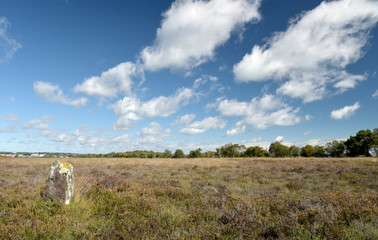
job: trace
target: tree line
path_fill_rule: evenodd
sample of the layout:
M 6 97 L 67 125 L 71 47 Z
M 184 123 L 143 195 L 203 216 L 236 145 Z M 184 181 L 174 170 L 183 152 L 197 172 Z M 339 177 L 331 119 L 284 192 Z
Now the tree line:
M 257 146 L 246 147 L 245 145 L 233 144 L 227 144 L 216 149 L 216 151 L 210 151 L 202 152 L 201 148 L 190 150 L 188 154 L 185 154 L 180 148 L 173 152 L 167 149 L 163 152 L 158 152 L 142 150 L 123 152 L 115 152 L 104 154 L 80 154 L 79 157 L 94 157 L 125 158 L 213 158 L 258 157 L 341 157 L 378 156 L 378 128 L 376 128 L 372 131 L 368 129 L 358 131 L 355 136 L 351 136 L 346 141 L 340 141 L 334 140 L 325 144 L 324 146 L 318 145 L 313 146 L 308 144 L 307 146 L 299 147 L 294 145 L 290 146 L 287 146 L 278 141 L 271 143 L 268 150 L 264 149 L 263 147 Z

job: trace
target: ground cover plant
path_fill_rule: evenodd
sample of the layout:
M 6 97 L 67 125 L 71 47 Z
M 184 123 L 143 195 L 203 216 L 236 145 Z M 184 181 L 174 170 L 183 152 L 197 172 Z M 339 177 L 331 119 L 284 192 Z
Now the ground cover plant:
M 0 158 L 0 239 L 374 239 L 378 239 L 377 222 L 377 175 L 377 158 L 333 159 L 308 158 L 212 159 L 135 159 L 99 158 L 65 159 L 74 166 L 75 182 L 75 198 L 73 203 L 68 206 L 53 202 L 44 202 L 41 197 L 50 166 L 55 159 L 32 159 Z

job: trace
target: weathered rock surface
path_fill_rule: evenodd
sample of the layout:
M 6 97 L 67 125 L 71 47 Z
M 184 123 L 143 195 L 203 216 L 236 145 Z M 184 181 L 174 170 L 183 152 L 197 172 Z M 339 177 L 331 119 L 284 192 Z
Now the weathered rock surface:
M 71 203 L 73 201 L 74 191 L 74 179 L 73 166 L 66 162 L 56 160 L 51 166 L 47 181 L 45 190 L 43 194 L 43 197 L 45 201 L 55 200 L 67 204 Z

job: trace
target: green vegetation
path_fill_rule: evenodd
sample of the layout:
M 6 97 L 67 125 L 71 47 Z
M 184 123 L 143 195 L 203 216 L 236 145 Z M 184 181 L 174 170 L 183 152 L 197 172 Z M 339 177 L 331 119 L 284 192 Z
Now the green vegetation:
M 351 159 L 313 158 L 257 158 L 253 159 L 237 158 L 146 159 L 94 158 L 79 158 L 66 160 L 74 165 L 75 177 L 75 201 L 67 206 L 52 202 L 44 202 L 40 196 L 44 186 L 52 159 L 21 159 L 9 158 L 0 160 L 0 239 L 374 239 L 378 239 L 377 222 L 377 197 L 378 169 L 377 158 L 355 158 Z
M 245 145 L 234 144 L 230 143 L 216 149 L 216 151 L 208 151 L 203 153 L 201 148 L 190 150 L 188 154 L 185 154 L 181 149 L 177 149 L 174 153 L 167 149 L 163 152 L 158 152 L 141 150 L 117 153 L 99 154 L 80 154 L 79 157 L 93 157 L 101 158 L 105 157 L 118 158 L 239 158 L 243 157 L 247 158 L 254 157 L 276 157 L 280 158 L 285 157 L 339 157 L 359 157 L 364 156 L 368 157 L 372 156 L 378 156 L 378 127 L 372 131 L 368 130 L 360 130 L 355 136 L 351 136 L 347 141 L 338 141 L 336 140 L 329 142 L 323 146 L 316 145 L 316 146 L 307 145 L 301 148 L 295 145 L 287 146 L 277 141 L 271 144 L 268 151 L 259 146 L 251 146 L 247 148 Z

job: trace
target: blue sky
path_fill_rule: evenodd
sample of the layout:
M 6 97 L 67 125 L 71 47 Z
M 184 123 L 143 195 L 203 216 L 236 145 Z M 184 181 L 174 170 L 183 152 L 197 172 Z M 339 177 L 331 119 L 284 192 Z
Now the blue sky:
M 378 2 L 373 0 L 342 0 L 338 1 L 302 0 L 275 1 L 271 0 L 219 0 L 199 1 L 187 0 L 165 1 L 141 0 L 137 1 L 69 0 L 1 0 L 0 5 L 0 78 L 2 92 L 0 96 L 0 151 L 10 151 L 100 153 L 127 151 L 141 149 L 160 151 L 182 149 L 186 152 L 191 149 L 213 150 L 227 143 L 266 146 L 277 140 L 289 145 L 323 144 L 334 139 L 345 139 L 362 129 L 378 128 L 378 84 L 377 79 L 378 61 Z

